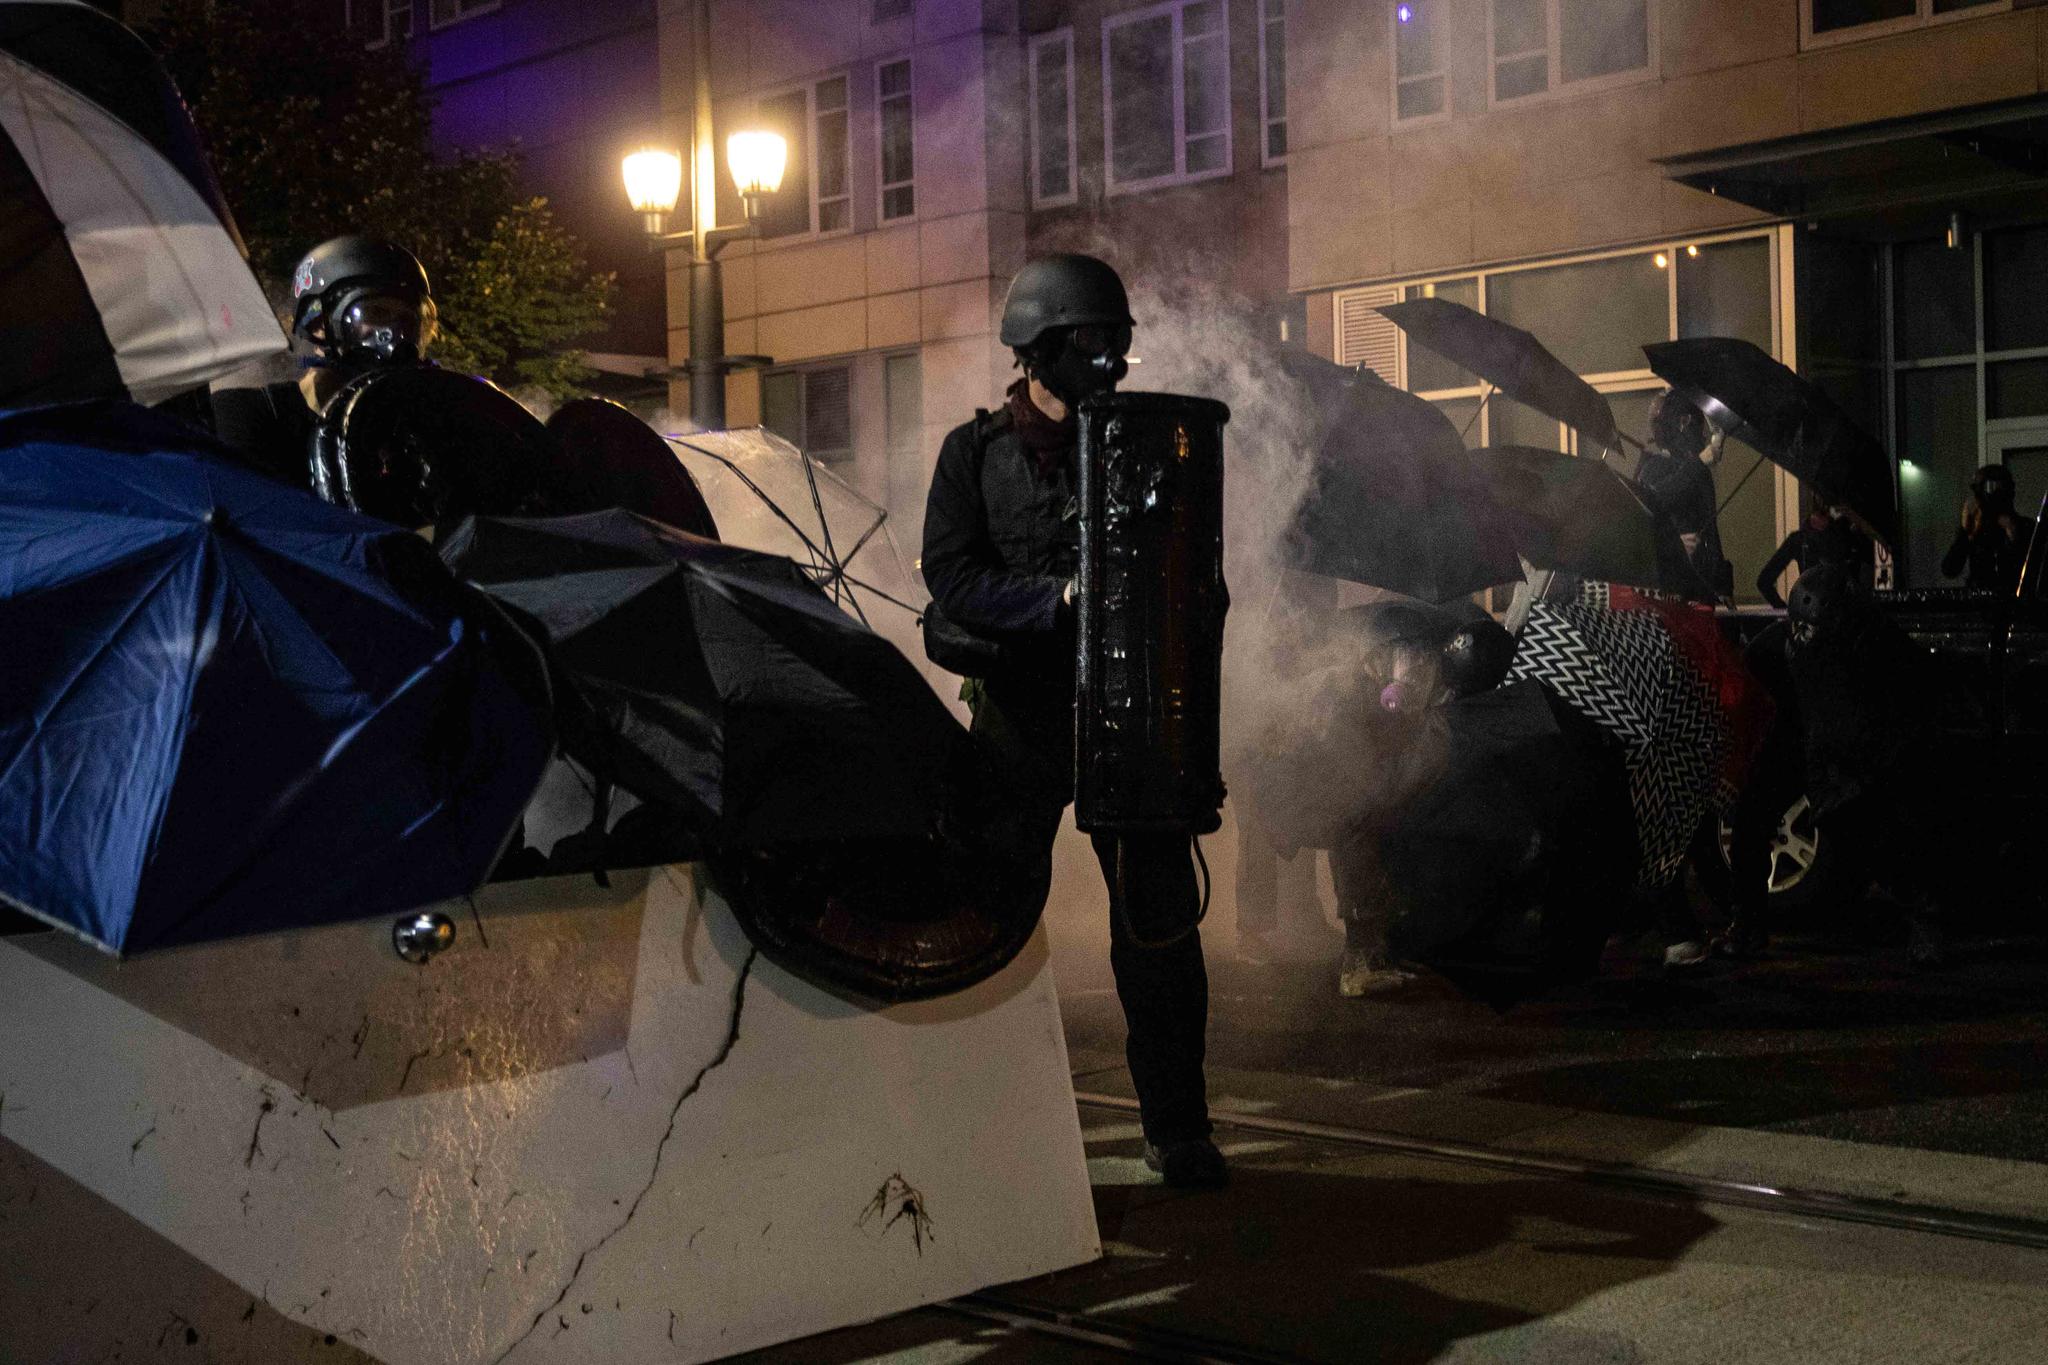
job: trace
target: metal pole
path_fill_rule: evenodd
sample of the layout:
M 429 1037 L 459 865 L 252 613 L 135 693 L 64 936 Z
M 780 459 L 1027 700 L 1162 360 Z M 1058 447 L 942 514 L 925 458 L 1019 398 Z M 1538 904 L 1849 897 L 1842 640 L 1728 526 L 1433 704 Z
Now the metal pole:
M 716 159 L 710 70 L 711 0 L 695 0 L 692 37 L 693 87 L 692 202 L 694 230 L 691 243 L 689 336 L 692 421 L 701 429 L 720 430 L 726 428 L 722 281 L 720 267 L 710 248 L 716 220 Z

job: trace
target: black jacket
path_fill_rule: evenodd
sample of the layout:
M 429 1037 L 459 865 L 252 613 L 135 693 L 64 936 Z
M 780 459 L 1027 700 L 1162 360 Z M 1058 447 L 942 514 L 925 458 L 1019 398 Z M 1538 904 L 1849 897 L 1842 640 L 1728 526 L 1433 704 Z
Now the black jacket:
M 1941 571 L 1946 577 L 1965 576 L 1965 586 L 1974 589 L 1990 589 L 2009 592 L 2018 584 L 2034 528 L 2033 519 L 2014 514 L 2015 530 L 2011 537 L 1989 516 L 1974 537 L 1960 529 L 1941 563 Z
M 958 627 L 1006 644 L 1008 679 L 989 678 L 990 684 L 1034 682 L 1049 688 L 1071 688 L 1073 661 L 1071 612 L 1062 604 L 1063 593 L 1078 567 L 1078 485 L 1072 452 L 1043 474 L 1021 445 L 1007 412 L 999 411 L 953 428 L 943 443 L 928 496 L 922 543 L 922 568 L 926 583 L 942 613 Z

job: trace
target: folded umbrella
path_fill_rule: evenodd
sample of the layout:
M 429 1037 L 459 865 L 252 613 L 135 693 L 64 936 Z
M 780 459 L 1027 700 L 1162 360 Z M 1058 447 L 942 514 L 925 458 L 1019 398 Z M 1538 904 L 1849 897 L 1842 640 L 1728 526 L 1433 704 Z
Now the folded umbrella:
M 1473 453 L 1473 464 L 1502 510 L 1518 552 L 1534 566 L 1636 587 L 1678 592 L 1694 591 L 1698 584 L 1669 518 L 1651 509 L 1638 487 L 1599 461 L 1537 448 L 1495 445 Z
M 1888 540 L 1896 540 L 1899 522 L 1891 462 L 1883 446 L 1859 427 L 1825 392 L 1744 339 L 1704 336 L 1644 346 L 1651 370 L 1697 402 L 1715 424 L 1815 489 L 1829 502 L 1849 506 Z
M 0 638 L 36 645 L 0 651 L 0 899 L 115 952 L 397 912 L 472 891 L 484 881 L 537 785 L 551 747 L 545 685 L 531 646 L 449 577 L 425 542 L 241 468 L 202 435 L 156 412 L 105 401 L 0 416 Z
M 840 610 L 792 561 L 688 535 L 621 509 L 566 518 L 465 520 L 441 544 L 448 566 L 542 630 L 564 702 L 564 745 L 570 754 L 638 797 L 689 812 L 720 845 L 756 846 L 809 839 L 912 837 L 927 833 L 937 820 L 946 774 L 965 733 L 901 652 Z
M 1384 306 L 1378 310 L 1414 340 L 1475 374 L 1510 397 L 1573 428 L 1596 450 L 1617 448 L 1620 438 L 1607 400 L 1527 332 L 1447 299 L 1421 298 Z
M 1317 454 L 1308 490 L 1287 535 L 1290 567 L 1440 602 L 1522 577 L 1520 566 L 1505 518 L 1476 476 L 1457 430 L 1435 406 L 1362 371 Z
M 285 339 L 244 257 L 241 244 L 183 103 L 160 64 L 138 37 L 115 20 L 76 0 L 0 0 L 0 408 L 113 396 L 154 403 L 286 348 Z

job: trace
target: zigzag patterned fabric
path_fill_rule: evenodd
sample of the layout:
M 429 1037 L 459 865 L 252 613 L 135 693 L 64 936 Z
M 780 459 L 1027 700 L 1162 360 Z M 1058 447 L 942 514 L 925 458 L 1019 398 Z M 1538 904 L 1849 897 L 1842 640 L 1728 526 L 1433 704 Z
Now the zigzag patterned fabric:
M 1668 629 L 1655 613 L 1580 603 L 1535 603 L 1522 633 L 1509 677 L 1541 681 L 1577 710 L 1616 737 L 1625 745 L 1630 799 L 1636 821 L 1639 856 L 1636 884 L 1641 891 L 1663 886 L 1681 871 L 1694 830 L 1705 816 L 1725 805 L 1724 770 L 1730 735 L 1710 685 L 1675 651 Z

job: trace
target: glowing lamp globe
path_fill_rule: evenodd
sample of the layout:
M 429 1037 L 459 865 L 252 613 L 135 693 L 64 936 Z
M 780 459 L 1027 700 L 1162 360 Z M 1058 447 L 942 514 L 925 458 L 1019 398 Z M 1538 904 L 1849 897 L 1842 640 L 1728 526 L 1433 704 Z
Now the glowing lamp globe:
M 728 163 L 739 194 L 750 203 L 762 195 L 776 193 L 781 186 L 787 162 L 787 142 L 781 135 L 772 132 L 751 130 L 734 133 L 728 140 Z
M 682 159 L 672 151 L 656 148 L 646 148 L 628 155 L 621 164 L 629 200 L 633 209 L 647 220 L 649 232 L 660 233 L 664 217 L 674 210 L 679 199 L 682 181 Z

